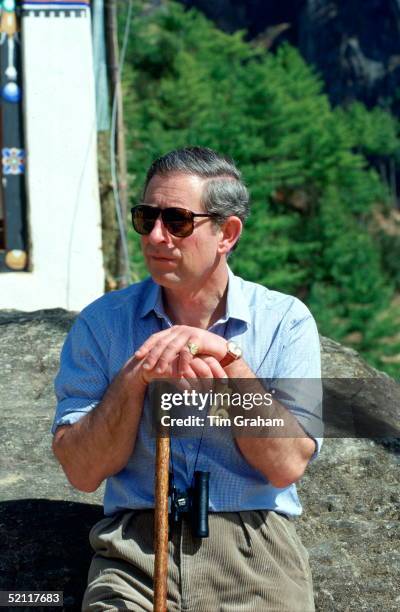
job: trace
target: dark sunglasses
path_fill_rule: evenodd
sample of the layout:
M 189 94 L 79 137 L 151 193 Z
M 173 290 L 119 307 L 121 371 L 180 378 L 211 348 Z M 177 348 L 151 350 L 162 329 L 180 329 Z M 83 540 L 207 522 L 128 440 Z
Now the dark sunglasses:
M 135 206 L 131 210 L 133 228 L 141 235 L 146 235 L 150 234 L 154 227 L 157 218 L 161 215 L 162 222 L 169 233 L 177 237 L 186 237 L 192 234 L 194 230 L 194 218 L 199 217 L 215 217 L 219 216 L 215 214 L 199 213 L 194 213 L 191 211 L 183 208 L 173 207 L 162 209 L 158 207 L 143 204 Z

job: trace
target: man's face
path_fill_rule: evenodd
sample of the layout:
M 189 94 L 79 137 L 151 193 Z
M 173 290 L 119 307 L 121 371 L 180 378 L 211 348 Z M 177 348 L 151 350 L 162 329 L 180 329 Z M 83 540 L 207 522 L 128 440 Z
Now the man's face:
M 221 257 L 217 250 L 221 233 L 210 218 L 194 218 L 194 232 L 189 236 L 182 238 L 177 237 L 169 233 L 159 216 L 151 233 L 141 238 L 143 252 L 148 269 L 155 282 L 162 286 L 169 288 L 180 286 L 194 289 L 200 287 L 202 283 L 216 267 Z M 155 175 L 148 184 L 144 199 L 145 203 L 155 205 L 161 208 L 176 207 L 185 208 L 196 213 L 202 213 L 206 212 L 201 202 L 201 198 L 204 180 L 197 176 L 178 173 L 165 176 Z

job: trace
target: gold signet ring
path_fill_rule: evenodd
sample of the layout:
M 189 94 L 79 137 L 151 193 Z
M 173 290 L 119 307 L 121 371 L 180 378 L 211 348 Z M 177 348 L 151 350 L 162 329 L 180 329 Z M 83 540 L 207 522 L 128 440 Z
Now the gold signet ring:
M 187 346 L 188 348 L 190 353 L 194 356 L 198 353 L 199 349 L 199 347 L 196 343 L 188 341 Z

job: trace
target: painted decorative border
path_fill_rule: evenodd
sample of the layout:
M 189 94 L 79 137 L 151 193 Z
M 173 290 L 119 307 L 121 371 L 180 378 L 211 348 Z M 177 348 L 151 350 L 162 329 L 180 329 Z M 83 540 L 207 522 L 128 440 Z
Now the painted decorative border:
M 48 10 L 38 9 L 22 9 L 21 13 L 23 18 L 30 17 L 37 17 L 56 18 L 79 17 L 87 17 L 88 13 L 87 9 L 76 9 L 56 10 L 52 9 Z
M 90 1 L 91 0 L 80 0 L 76 1 L 68 0 L 60 0 L 53 2 L 38 0 L 31 0 L 22 3 L 22 17 L 58 17 L 62 18 L 67 17 L 87 17 Z
M 57 0 L 53 1 L 45 0 L 27 0 L 22 3 L 23 7 L 30 5 L 36 5 L 57 6 L 72 5 L 89 6 L 91 0 Z

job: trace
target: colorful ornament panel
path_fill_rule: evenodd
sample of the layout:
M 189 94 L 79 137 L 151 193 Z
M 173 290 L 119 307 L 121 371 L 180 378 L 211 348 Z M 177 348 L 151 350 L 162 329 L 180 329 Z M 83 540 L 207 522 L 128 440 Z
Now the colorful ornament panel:
M 0 109 L 1 131 L 1 171 L 2 179 L 0 187 L 1 195 L 0 224 L 1 228 L 0 239 L 0 272 L 23 270 L 26 264 L 26 203 L 24 175 L 25 171 L 26 157 L 24 147 L 22 105 L 23 97 L 21 67 L 21 31 L 20 26 L 21 4 L 15 0 L 0 0 Z M 15 253 L 23 253 L 25 257 L 18 257 L 17 263 Z

